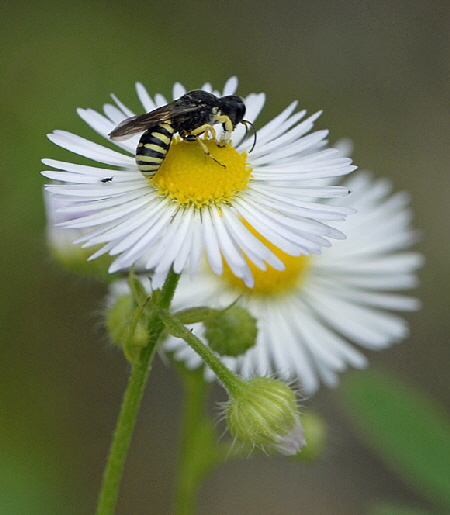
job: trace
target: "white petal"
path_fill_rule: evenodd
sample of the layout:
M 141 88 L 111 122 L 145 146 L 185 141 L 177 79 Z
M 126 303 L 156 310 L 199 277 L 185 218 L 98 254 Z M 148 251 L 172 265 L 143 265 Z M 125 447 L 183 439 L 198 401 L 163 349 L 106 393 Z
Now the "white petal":
M 278 136 L 280 132 L 280 128 L 283 127 L 286 121 L 297 106 L 298 102 L 294 101 L 281 113 L 278 115 L 263 127 L 258 130 L 258 146 L 261 146 L 272 139 L 274 135 Z M 305 109 L 298 114 L 299 119 L 306 114 Z
M 86 109 L 78 108 L 77 112 L 80 117 L 97 132 L 101 135 L 106 138 L 109 133 L 114 129 L 114 124 L 108 119 L 94 110 L 92 109 Z
M 234 76 L 229 79 L 226 82 L 224 87 L 222 96 L 233 95 L 235 94 L 238 86 L 238 80 L 236 76 Z
M 129 166 L 130 161 L 130 157 L 116 152 L 94 143 L 69 132 L 57 130 L 47 136 L 55 144 L 72 152 L 96 161 L 98 162 L 116 166 Z
M 173 90 L 173 99 L 175 100 L 179 98 L 185 94 L 186 92 L 186 90 L 182 84 L 178 82 L 177 81 L 174 85 Z
M 239 246 L 251 261 L 264 271 L 266 268 L 264 261 L 265 261 L 271 266 L 276 269 L 283 270 L 284 266 L 281 260 L 272 252 L 242 224 L 228 208 L 223 208 L 222 213 L 225 224 Z
M 150 112 L 156 109 L 158 107 L 155 103 L 151 98 L 143 84 L 139 82 L 137 82 L 135 86 L 138 97 L 146 112 Z
M 124 118 L 131 117 L 135 115 L 131 110 L 127 107 L 113 94 L 111 94 L 111 97 L 119 108 L 124 114 L 125 115 Z
M 206 209 L 202 214 L 203 228 L 203 242 L 208 261 L 212 269 L 216 274 L 221 275 L 223 270 L 222 253 L 221 255 L 218 239 L 214 227 L 211 211 Z
M 116 126 L 124 120 L 127 116 L 117 107 L 111 104 L 107 103 L 105 103 L 103 107 L 103 108 L 105 114 L 115 126 Z

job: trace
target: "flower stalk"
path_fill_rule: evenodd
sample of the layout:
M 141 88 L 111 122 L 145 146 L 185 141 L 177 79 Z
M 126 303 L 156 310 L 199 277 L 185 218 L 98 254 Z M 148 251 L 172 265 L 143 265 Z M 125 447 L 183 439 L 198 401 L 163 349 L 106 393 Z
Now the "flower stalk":
M 107 461 L 97 507 L 96 515 L 113 515 L 117 504 L 118 494 L 124 466 L 145 387 L 151 368 L 152 361 L 164 330 L 164 325 L 156 310 L 150 315 L 149 324 L 149 340 L 147 346 L 142 349 L 136 361 L 133 365 L 129 381 L 124 396 L 121 409 Z M 155 305 L 163 309 L 169 307 L 171 302 L 180 276 L 171 269 L 162 288 L 154 299 Z
M 183 419 L 180 438 L 179 457 L 178 461 L 174 513 L 176 515 L 193 515 L 196 511 L 196 499 L 202 481 L 209 471 L 224 460 L 228 452 L 228 448 L 218 444 L 214 421 L 206 414 L 206 403 L 209 390 L 209 386 L 203 376 L 203 370 L 186 370 L 182 364 L 178 364 L 177 368 L 184 387 Z
M 229 370 L 207 345 L 206 345 L 186 327 L 179 321 L 177 317 L 171 314 L 167 309 L 159 308 L 157 312 L 167 329 L 172 335 L 185 340 L 200 357 L 213 371 L 231 396 L 235 395 L 246 386 L 244 382 Z

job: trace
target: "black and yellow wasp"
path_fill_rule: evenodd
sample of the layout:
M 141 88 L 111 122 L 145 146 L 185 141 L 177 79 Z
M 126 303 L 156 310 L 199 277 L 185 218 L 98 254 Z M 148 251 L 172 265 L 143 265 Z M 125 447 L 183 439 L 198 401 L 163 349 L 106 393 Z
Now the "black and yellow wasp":
M 202 140 L 197 138 L 202 134 L 209 134 L 212 138 L 216 138 L 216 132 L 213 125 L 222 123 L 223 131 L 220 139 L 217 143 L 218 147 L 223 147 L 229 142 L 232 132 L 239 123 L 254 126 L 248 121 L 243 119 L 245 115 L 246 109 L 243 99 L 235 95 L 219 97 L 202 90 L 194 90 L 189 92 L 172 102 L 146 114 L 130 117 L 119 124 L 108 136 L 113 140 L 121 140 L 140 132 L 145 131 L 141 137 L 136 150 L 136 163 L 141 173 L 147 177 L 152 177 L 157 172 L 168 153 L 173 135 L 177 132 L 182 139 L 189 141 L 198 141 L 206 155 L 222 166 L 210 153 Z

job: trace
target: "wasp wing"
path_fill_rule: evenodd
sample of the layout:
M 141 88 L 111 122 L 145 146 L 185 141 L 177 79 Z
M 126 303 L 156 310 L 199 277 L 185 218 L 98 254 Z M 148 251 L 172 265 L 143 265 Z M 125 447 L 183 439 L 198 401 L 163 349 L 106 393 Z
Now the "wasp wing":
M 178 116 L 187 114 L 192 112 L 198 110 L 199 106 L 195 104 L 182 104 L 177 101 L 175 101 L 159 108 L 146 114 L 134 116 L 123 120 L 108 136 L 113 140 L 118 141 L 127 139 L 135 134 L 146 131 L 154 127 L 156 127 L 161 123 L 170 121 L 171 118 Z
M 113 140 L 119 140 L 126 139 L 137 133 L 143 132 L 153 127 L 155 127 L 162 122 L 168 121 L 172 113 L 171 105 L 168 104 L 148 113 L 127 118 L 120 123 L 108 136 Z

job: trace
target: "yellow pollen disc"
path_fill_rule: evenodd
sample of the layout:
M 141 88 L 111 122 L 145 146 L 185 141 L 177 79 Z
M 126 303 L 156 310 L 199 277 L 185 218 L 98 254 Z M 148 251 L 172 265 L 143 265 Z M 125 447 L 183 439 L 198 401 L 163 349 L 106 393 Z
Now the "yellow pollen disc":
M 229 144 L 223 148 L 218 147 L 216 139 L 201 139 L 203 143 L 213 157 L 206 155 L 199 142 L 174 139 L 163 163 L 150 182 L 156 187 L 161 194 L 181 205 L 190 205 L 200 208 L 208 205 L 228 202 L 248 184 L 252 170 L 246 160 L 247 156 L 245 152 L 239 153 Z
M 254 287 L 250 288 L 245 285 L 244 281 L 234 275 L 226 263 L 225 264 L 222 278 L 227 284 L 245 295 L 249 294 L 263 296 L 270 296 L 287 294 L 299 287 L 307 272 L 310 266 L 311 261 L 311 257 L 306 255 L 294 256 L 285 253 L 269 242 L 247 224 L 245 224 L 250 231 L 261 241 L 285 264 L 285 270 L 277 270 L 269 266 L 265 271 L 261 270 L 246 258 L 248 264 L 254 277 Z

